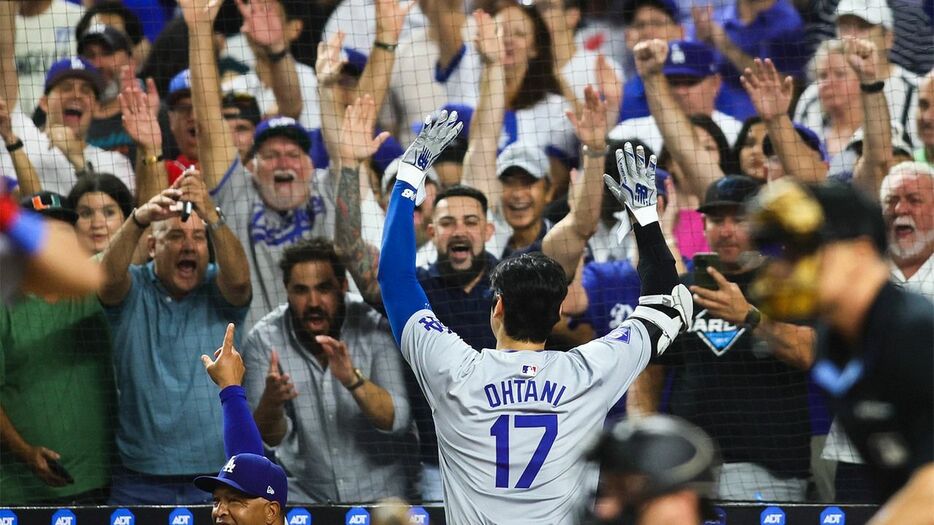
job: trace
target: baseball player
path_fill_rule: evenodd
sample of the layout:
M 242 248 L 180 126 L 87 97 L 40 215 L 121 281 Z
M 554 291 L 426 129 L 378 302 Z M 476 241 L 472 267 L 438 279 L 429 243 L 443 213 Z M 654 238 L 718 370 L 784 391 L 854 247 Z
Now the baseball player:
M 283 469 L 265 457 L 261 438 L 248 405 L 242 383 L 245 370 L 242 358 L 233 346 L 234 336 L 234 326 L 231 322 L 227 327 L 223 344 L 214 354 L 215 360 L 203 354 L 201 360 L 211 378 L 221 389 L 220 396 L 223 408 L 225 453 L 229 459 L 216 476 L 200 476 L 193 481 L 196 487 L 213 494 L 212 517 L 216 523 L 235 523 L 243 525 L 284 525 L 288 490 L 286 474 Z
M 435 317 L 414 272 L 416 249 L 412 215 L 427 169 L 461 128 L 454 111 L 427 117 L 425 126 L 403 157 L 387 213 L 378 277 L 394 336 L 431 406 L 437 430 L 447 522 L 451 524 L 574 524 L 587 494 L 593 494 L 598 476 L 596 466 L 584 461 L 581 443 L 601 429 L 606 414 L 652 357 L 663 352 L 691 318 L 693 307 L 688 290 L 679 285 L 674 263 L 660 229 L 656 210 L 655 157 L 646 164 L 643 150 L 634 153 L 630 144 L 617 152 L 617 163 L 622 179 L 622 186 L 609 176 L 604 177 L 614 196 L 624 204 L 635 221 L 635 233 L 641 257 L 642 297 L 632 316 L 608 335 L 566 352 L 544 350 L 544 343 L 556 321 L 568 287 L 565 273 L 558 263 L 542 254 L 526 254 L 502 261 L 490 275 L 494 301 L 489 320 L 497 341 L 495 349 L 474 350 Z

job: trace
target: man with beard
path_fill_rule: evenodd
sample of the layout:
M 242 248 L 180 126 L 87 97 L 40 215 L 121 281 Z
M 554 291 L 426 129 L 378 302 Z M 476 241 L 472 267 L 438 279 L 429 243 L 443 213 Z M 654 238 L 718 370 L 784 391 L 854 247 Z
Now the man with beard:
M 414 438 L 403 373 L 404 365 L 395 347 L 386 319 L 360 300 L 348 295 L 345 271 L 331 242 L 320 237 L 295 243 L 285 249 L 279 264 L 288 299 L 255 325 L 242 347 L 247 371 L 244 383 L 264 444 L 276 449 L 278 459 L 288 474 L 291 501 L 311 504 L 372 501 L 387 497 L 407 497 L 406 461 L 414 450 Z
M 925 162 L 930 165 L 934 164 L 934 69 L 923 77 L 919 83 L 919 89 L 918 104 L 916 112 L 917 126 L 917 133 L 920 140 L 919 148 L 914 152 L 914 160 L 921 162 Z
M 189 484 L 192 475 L 214 473 L 224 462 L 220 407 L 201 393 L 209 391 L 210 380 L 191 365 L 204 349 L 212 346 L 217 334 L 230 323 L 243 323 L 252 294 L 247 258 L 237 238 L 218 213 L 198 172 L 190 173 L 131 213 L 113 238 L 101 261 L 107 277 L 98 295 L 109 318 L 113 333 L 115 374 L 118 387 L 118 428 L 116 441 L 122 464 L 115 467 L 110 501 L 113 505 L 203 503 L 209 498 Z M 152 225 L 152 234 L 148 241 L 151 263 L 130 266 L 134 251 L 145 229 Z M 193 202 L 194 211 L 186 222 L 180 219 L 181 201 Z M 215 264 L 209 263 L 209 241 L 213 248 Z

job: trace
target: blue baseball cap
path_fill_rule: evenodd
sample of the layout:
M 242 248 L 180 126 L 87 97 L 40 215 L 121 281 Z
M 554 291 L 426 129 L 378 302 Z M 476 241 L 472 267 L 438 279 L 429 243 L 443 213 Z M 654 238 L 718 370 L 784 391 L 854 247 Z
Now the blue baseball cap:
M 44 90 L 46 96 L 54 87 L 60 81 L 67 78 L 80 78 L 89 81 L 98 97 L 103 89 L 103 80 L 98 69 L 82 57 L 75 56 L 57 61 L 50 67 L 46 75 Z
M 703 214 L 709 214 L 725 208 L 741 208 L 746 201 L 757 193 L 763 185 L 761 181 L 752 178 L 745 175 L 727 175 L 708 186 L 703 204 L 696 210 Z
M 638 10 L 643 7 L 649 7 L 661 10 L 670 16 L 673 22 L 677 24 L 681 19 L 681 12 L 675 0 L 625 0 L 621 9 L 621 15 L 624 27 L 632 24 Z
M 368 56 L 365 54 L 351 47 L 343 47 L 342 52 L 345 63 L 341 71 L 344 74 L 355 77 L 359 77 L 363 72 L 368 61 Z
M 828 162 L 828 154 L 822 142 L 816 133 L 806 126 L 796 123 L 793 124 L 795 130 L 799 136 L 805 143 L 808 147 L 819 154 L 822 161 Z M 768 134 L 763 141 L 763 153 L 768 157 L 775 154 L 773 145 Z
M 311 139 L 307 130 L 291 117 L 279 116 L 263 120 L 256 128 L 254 135 L 254 143 L 250 155 L 253 156 L 265 140 L 275 136 L 281 136 L 290 139 L 297 143 L 304 152 L 308 153 L 311 148 Z
M 663 74 L 667 76 L 674 75 L 693 77 L 707 77 L 716 73 L 716 65 L 713 50 L 705 44 L 682 40 L 670 42 L 668 56 L 663 67 Z
M 180 99 L 191 96 L 191 86 L 190 69 L 185 69 L 174 76 L 170 82 L 168 90 L 167 103 L 169 107 L 174 106 Z
M 227 486 L 252 497 L 256 497 L 278 502 L 281 508 L 285 509 L 287 501 L 288 485 L 286 474 L 280 466 L 275 464 L 264 456 L 250 453 L 241 453 L 231 457 L 220 471 L 217 476 L 200 476 L 194 479 L 194 485 L 201 490 L 211 493 L 220 486 Z

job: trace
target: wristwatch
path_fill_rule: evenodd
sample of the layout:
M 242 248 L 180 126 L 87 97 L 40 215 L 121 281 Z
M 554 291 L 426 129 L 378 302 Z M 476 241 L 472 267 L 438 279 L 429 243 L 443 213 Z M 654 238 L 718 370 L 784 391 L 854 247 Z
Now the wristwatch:
M 347 386 L 346 387 L 348 391 L 352 392 L 357 389 L 361 387 L 367 380 L 366 376 L 362 372 L 359 368 L 354 368 L 354 373 L 357 379 L 355 382 Z
M 147 166 L 156 164 L 164 159 L 163 155 L 161 154 L 146 156 L 142 157 L 141 161 L 143 165 Z
M 213 232 L 225 225 L 226 225 L 226 221 L 225 216 L 220 207 L 215 207 L 215 211 L 219 218 L 215 221 L 206 225 L 209 231 Z
M 588 145 L 584 144 L 582 147 L 582 154 L 585 156 L 595 158 L 601 158 L 605 157 L 609 150 L 609 146 L 605 145 L 603 148 L 597 149 L 591 149 Z
M 761 323 L 762 317 L 761 313 L 755 306 L 751 305 L 748 311 L 744 320 L 744 327 L 751 331 L 755 329 Z

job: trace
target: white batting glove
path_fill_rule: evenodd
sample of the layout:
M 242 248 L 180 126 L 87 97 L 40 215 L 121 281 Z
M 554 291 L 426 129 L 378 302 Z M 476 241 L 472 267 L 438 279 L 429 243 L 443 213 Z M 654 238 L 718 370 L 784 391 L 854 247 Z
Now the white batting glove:
M 459 135 L 463 127 L 463 123 L 458 121 L 457 111 L 448 112 L 444 110 L 427 116 L 424 125 L 418 135 L 402 156 L 396 180 L 401 180 L 410 184 L 417 189 L 416 206 L 421 204 L 425 197 L 424 182 L 428 168 L 432 166 L 436 159 L 452 140 Z
M 656 206 L 657 198 L 657 191 L 655 183 L 655 176 L 657 160 L 655 154 L 651 156 L 647 165 L 643 148 L 639 146 L 634 154 L 631 143 L 626 142 L 622 150 L 616 150 L 617 165 L 621 178 L 620 184 L 608 174 L 604 174 L 604 180 L 610 191 L 617 200 L 626 207 L 640 226 L 645 226 L 659 220 Z

